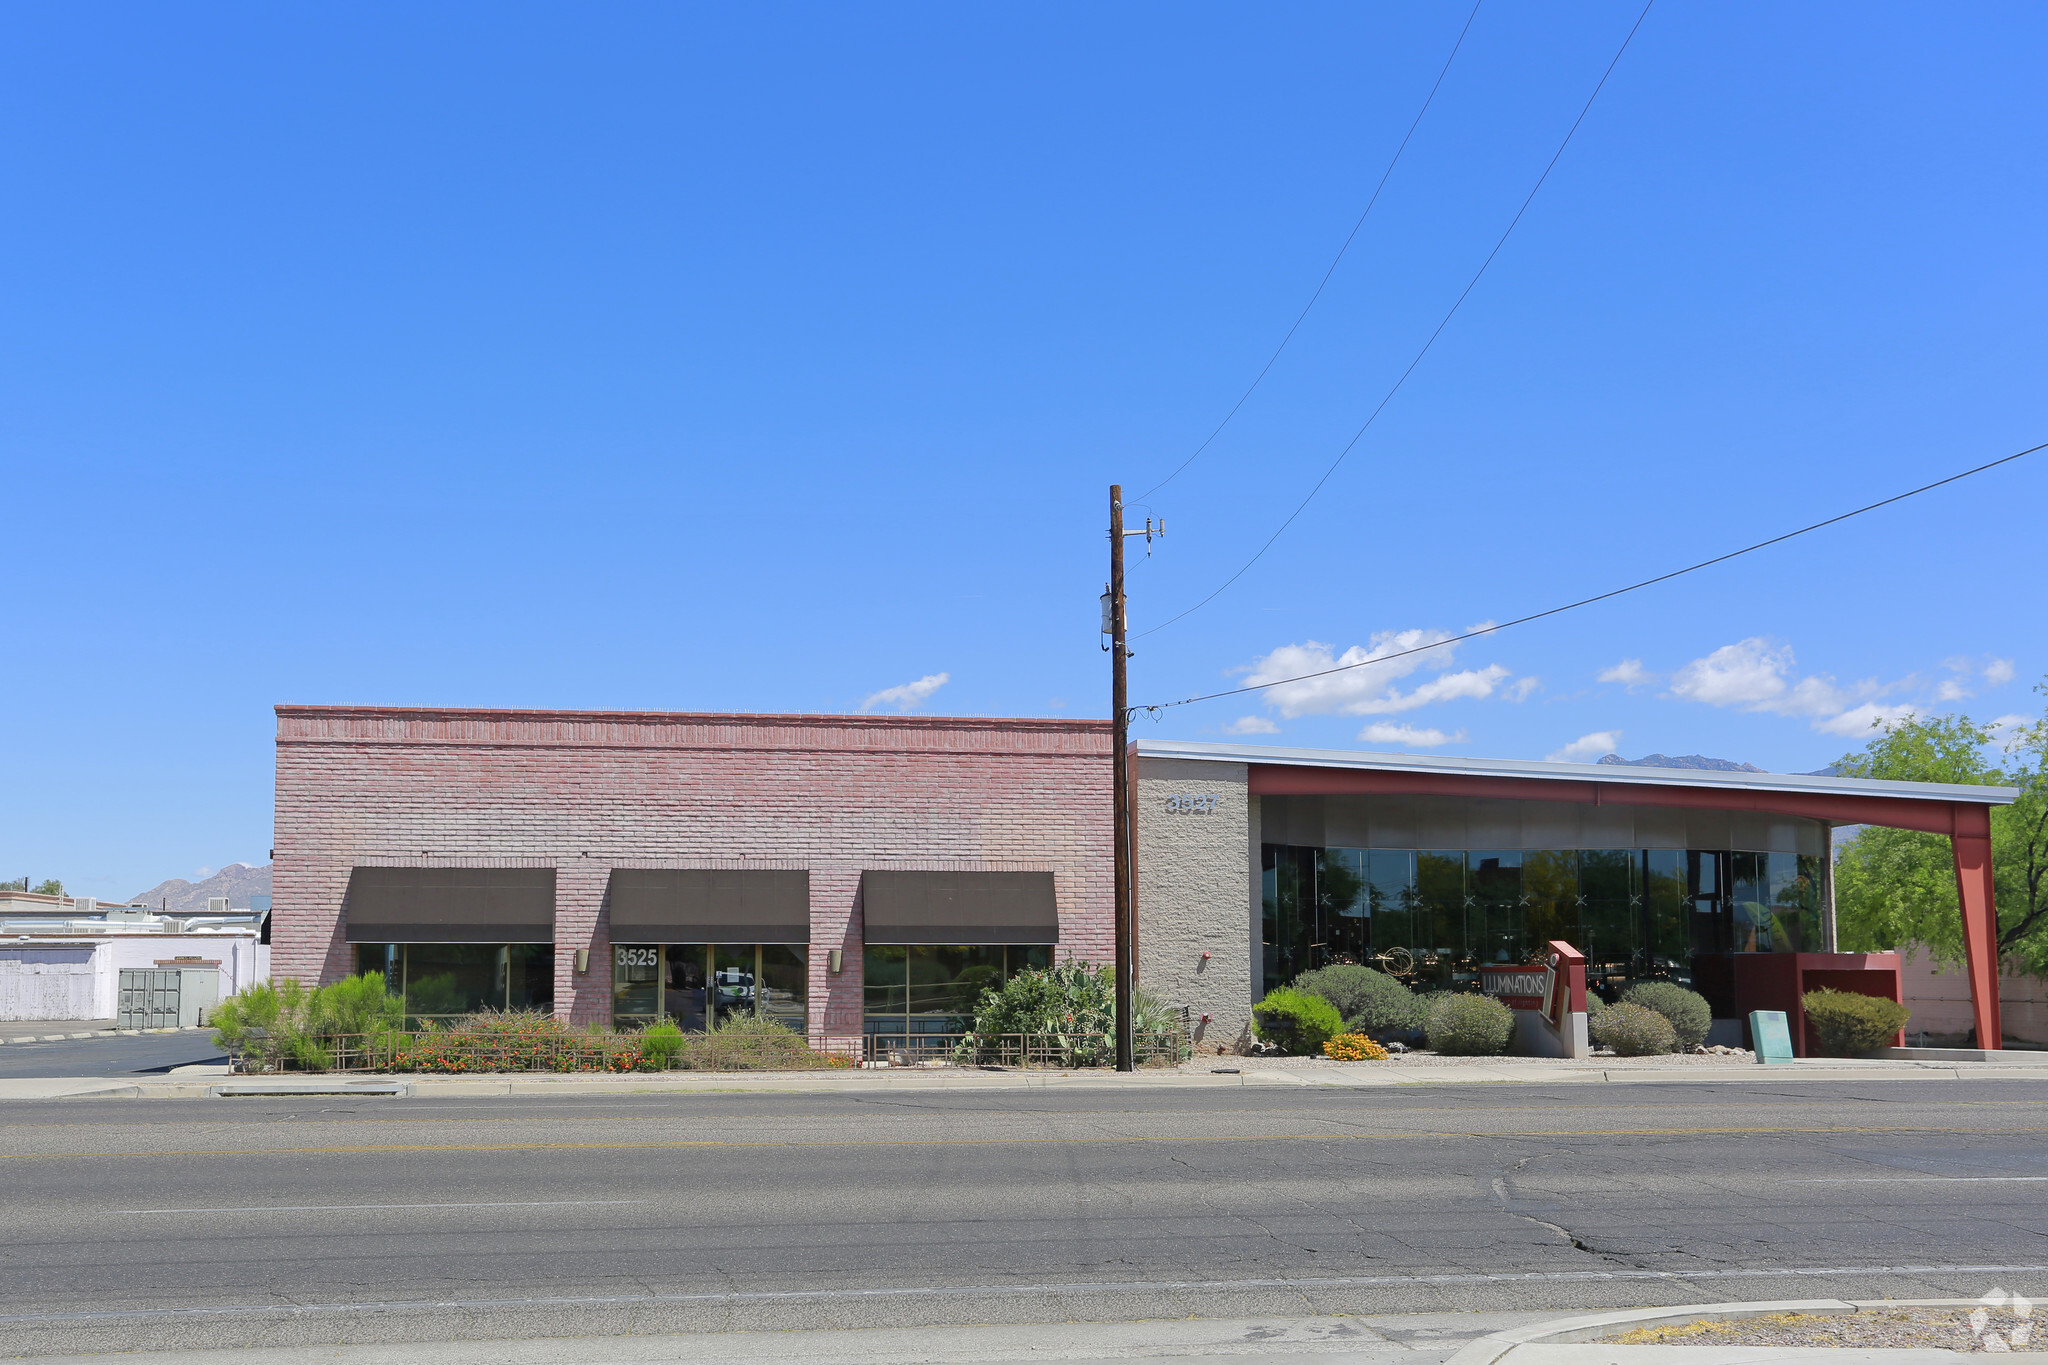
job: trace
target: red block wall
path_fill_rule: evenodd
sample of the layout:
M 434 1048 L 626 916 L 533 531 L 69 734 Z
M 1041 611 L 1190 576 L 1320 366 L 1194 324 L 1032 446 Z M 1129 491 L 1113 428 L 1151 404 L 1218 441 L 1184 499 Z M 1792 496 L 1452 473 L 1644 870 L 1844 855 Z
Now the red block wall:
M 554 866 L 557 870 L 555 1009 L 578 1022 L 609 1018 L 611 974 L 605 891 L 612 866 L 806 868 L 811 874 L 810 1014 L 812 1031 L 836 1038 L 860 1033 L 862 972 L 856 895 L 863 869 L 1053 871 L 1060 918 L 1060 956 L 1107 962 L 1113 955 L 1110 726 L 1108 721 L 455 710 L 278 705 L 272 975 L 326 983 L 351 970 L 341 904 L 354 865 Z M 843 972 L 827 974 L 826 951 L 844 949 Z M 575 949 L 591 950 L 589 973 L 573 974 Z

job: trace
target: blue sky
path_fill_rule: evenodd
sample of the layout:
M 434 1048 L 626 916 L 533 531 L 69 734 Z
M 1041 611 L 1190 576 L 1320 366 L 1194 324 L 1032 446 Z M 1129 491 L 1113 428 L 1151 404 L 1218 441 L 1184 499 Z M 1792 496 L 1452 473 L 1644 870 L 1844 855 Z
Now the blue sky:
M 1466 19 L 1467 6 L 546 6 L 20 7 L 0 61 L 8 210 L 0 220 L 0 452 L 8 509 L 0 754 L 0 869 L 112 898 L 269 849 L 273 703 L 1106 715 L 1109 686 L 1096 632 L 1107 484 L 1146 490 L 1190 454 L 1263 364 L 1354 222 Z M 2038 7 L 1661 2 L 1505 249 L 1405 388 L 1275 549 L 1213 604 L 1136 643 L 1133 700 L 1164 701 L 1538 610 L 1718 553 L 2047 439 L 2042 64 L 2048 18 Z M 1690 579 L 1324 686 L 1174 709 L 1139 734 L 1499 756 L 1700 751 L 1800 771 L 1835 759 L 1878 707 L 2023 713 L 2048 665 L 2034 583 L 2048 454 Z M 1222 437 L 1144 507 L 1170 528 L 1129 584 L 1141 631 L 1205 596 L 1271 535 L 1398 376 L 1506 226 L 1638 13 L 1636 4 L 1487 4 L 1383 197 L 1290 349 Z

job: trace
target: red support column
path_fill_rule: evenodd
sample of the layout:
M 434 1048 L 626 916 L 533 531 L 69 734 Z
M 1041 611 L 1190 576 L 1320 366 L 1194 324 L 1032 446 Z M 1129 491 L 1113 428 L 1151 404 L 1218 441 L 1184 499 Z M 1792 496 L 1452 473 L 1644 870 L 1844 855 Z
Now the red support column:
M 1952 806 L 1953 826 L 1952 841 L 1977 1044 L 1979 1048 L 1996 1049 L 2003 1045 L 1999 992 L 2000 969 L 1988 806 L 1958 803 Z

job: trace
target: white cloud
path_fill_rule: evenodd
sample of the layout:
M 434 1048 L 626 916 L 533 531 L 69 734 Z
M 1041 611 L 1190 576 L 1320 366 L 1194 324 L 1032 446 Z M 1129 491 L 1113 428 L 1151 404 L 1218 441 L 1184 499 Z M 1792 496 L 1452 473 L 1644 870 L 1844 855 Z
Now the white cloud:
M 1788 716 L 1829 718 L 1842 713 L 1857 702 L 1887 690 L 1867 682 L 1850 689 L 1840 688 L 1832 678 L 1816 675 L 1793 679 L 1794 655 L 1791 646 L 1753 637 L 1719 648 L 1703 658 L 1693 660 L 1671 676 L 1671 695 L 1708 704 Z
M 1463 730 L 1448 734 L 1442 730 L 1433 728 L 1419 728 L 1406 723 L 1377 722 L 1364 727 L 1357 737 L 1363 742 L 1397 744 L 1411 747 L 1432 746 L 1464 742 L 1467 733 Z
M 2011 681 L 2015 674 L 2015 667 L 2012 660 L 1994 658 L 1983 670 L 1983 676 L 1988 684 L 1996 686 Z
M 1616 665 L 1597 674 L 1597 681 L 1622 684 L 1631 690 L 1655 681 L 1657 676 L 1645 669 L 1640 659 L 1625 659 Z
M 1455 646 L 1446 643 L 1451 633 L 1434 629 L 1375 632 L 1368 646 L 1352 646 L 1339 654 L 1329 645 L 1313 641 L 1278 647 L 1251 667 L 1247 681 L 1252 687 L 1338 668 L 1347 670 L 1271 688 L 1268 701 L 1286 720 L 1314 714 L 1369 715 L 1394 714 L 1452 700 L 1492 696 L 1512 675 L 1509 669 L 1498 664 L 1448 673 Z M 1437 673 L 1404 693 L 1397 682 L 1423 669 Z
M 1522 702 L 1541 686 L 1541 679 L 1533 675 L 1526 675 L 1518 679 L 1504 690 L 1503 695 L 1506 699 L 1517 703 Z
M 1938 701 L 1949 702 L 1962 700 L 1974 695 L 1952 678 L 1939 683 L 1934 697 Z
M 1270 720 L 1256 715 L 1247 715 L 1237 719 L 1225 727 L 1225 733 L 1239 735 L 1262 734 L 1280 734 L 1280 728 Z
M 1547 760 L 1557 762 L 1591 762 L 1615 751 L 1622 734 L 1620 730 L 1588 733 L 1548 755 Z
M 1812 723 L 1814 728 L 1822 732 L 1856 738 L 1868 738 L 1873 728 L 1880 725 L 1890 726 L 1919 714 L 1919 708 L 1911 705 L 1899 704 L 1864 703 L 1831 716 L 1815 719 Z
M 210 866 L 201 866 L 195 870 L 194 877 L 199 880 L 204 880 L 214 875 L 217 870 Z
M 910 683 L 883 689 L 867 697 L 859 708 L 860 713 L 867 714 L 879 708 L 888 708 L 900 714 L 912 711 L 951 679 L 949 673 L 942 673 L 925 676 Z

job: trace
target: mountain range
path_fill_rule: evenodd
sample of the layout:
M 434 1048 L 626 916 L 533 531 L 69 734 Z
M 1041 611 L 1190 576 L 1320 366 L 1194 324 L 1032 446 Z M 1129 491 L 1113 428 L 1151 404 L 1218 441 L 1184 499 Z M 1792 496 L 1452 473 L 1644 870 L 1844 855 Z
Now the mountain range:
M 1599 764 L 1666 768 L 1760 773 L 1767 771 L 1749 763 L 1697 755 L 1673 756 L 1657 753 L 1633 760 L 1625 759 L 1613 752 L 1597 760 Z
M 232 909 L 249 909 L 251 895 L 269 895 L 272 890 L 272 868 L 268 864 L 258 867 L 238 863 L 231 864 L 199 882 L 173 878 L 130 898 L 131 903 L 142 903 L 170 914 L 205 913 L 209 898 L 226 896 Z

